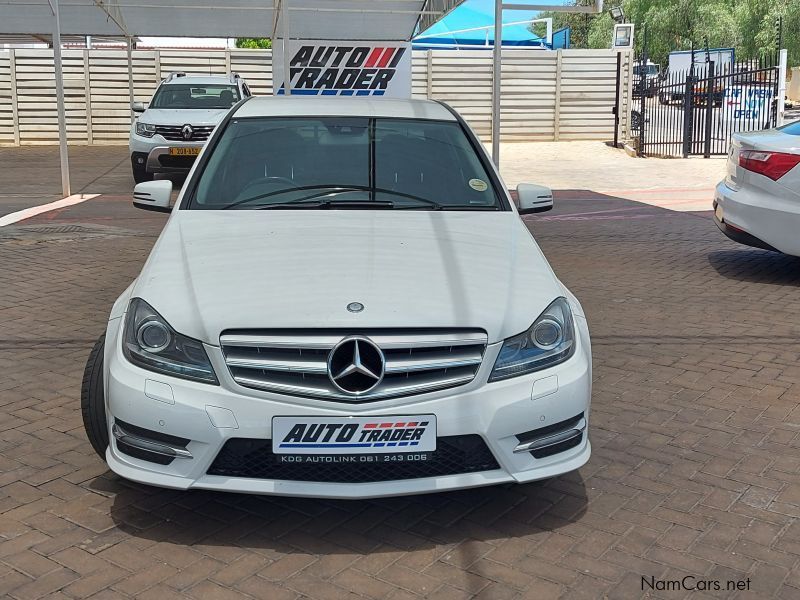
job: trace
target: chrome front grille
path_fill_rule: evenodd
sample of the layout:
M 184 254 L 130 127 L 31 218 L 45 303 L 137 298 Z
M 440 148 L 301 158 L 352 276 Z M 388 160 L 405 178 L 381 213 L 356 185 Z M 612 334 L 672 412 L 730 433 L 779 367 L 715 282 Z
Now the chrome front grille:
M 480 366 L 488 339 L 487 334 L 479 330 L 347 330 L 260 330 L 256 331 L 228 331 L 223 333 L 220 340 L 226 363 L 234 380 L 245 387 L 297 396 L 318 398 L 347 402 L 362 402 L 411 395 L 463 385 L 473 380 Z M 385 372 L 382 382 L 369 392 L 361 394 L 346 394 L 334 386 L 328 375 L 328 356 L 332 349 L 344 339 L 354 335 L 367 337 L 382 350 L 385 360 Z
M 191 125 L 193 131 L 192 136 L 188 139 L 184 139 L 182 132 L 184 125 L 171 126 L 159 125 L 156 128 L 156 133 L 170 141 L 182 141 L 189 142 L 206 141 L 216 126 L 197 126 Z

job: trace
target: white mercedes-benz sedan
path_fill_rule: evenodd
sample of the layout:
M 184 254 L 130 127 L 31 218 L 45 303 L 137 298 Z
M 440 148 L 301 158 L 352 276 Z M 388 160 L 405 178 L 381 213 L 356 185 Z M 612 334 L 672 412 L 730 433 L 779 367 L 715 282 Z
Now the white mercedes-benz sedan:
M 437 101 L 290 97 L 245 100 L 233 107 L 204 148 L 172 208 L 170 204 L 171 181 L 137 184 L 133 201 L 138 207 L 172 212 L 139 276 L 113 305 L 106 331 L 90 355 L 83 383 L 82 408 L 88 438 L 113 471 L 126 478 L 156 486 L 315 497 L 360 498 L 422 493 L 549 478 L 581 467 L 589 458 L 588 422 L 591 392 L 590 336 L 581 304 L 557 278 L 519 215 L 551 209 L 553 195 L 547 187 L 521 183 L 518 210 L 478 139 L 455 111 Z
M 718 184 L 713 205 L 716 224 L 730 239 L 745 245 L 800 256 L 800 161 L 800 120 L 781 127 L 760 132 L 735 134 L 727 163 L 727 173 L 724 180 Z

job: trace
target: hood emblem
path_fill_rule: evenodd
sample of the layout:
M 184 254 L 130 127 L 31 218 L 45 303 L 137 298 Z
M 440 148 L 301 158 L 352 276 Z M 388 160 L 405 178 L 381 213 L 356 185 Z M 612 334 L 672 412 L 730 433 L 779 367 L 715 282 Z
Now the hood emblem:
M 369 392 L 379 385 L 383 379 L 385 371 L 385 357 L 380 348 L 368 338 L 361 336 L 350 336 L 339 342 L 331 351 L 328 358 L 328 375 L 330 380 L 338 390 L 351 395 L 359 395 Z
M 189 140 L 192 138 L 194 131 L 191 125 L 187 124 L 182 127 L 181 132 L 182 136 L 184 140 Z
M 364 310 L 364 306 L 362 303 L 358 302 L 351 302 L 346 307 L 349 312 L 354 313 L 359 313 L 363 311 Z

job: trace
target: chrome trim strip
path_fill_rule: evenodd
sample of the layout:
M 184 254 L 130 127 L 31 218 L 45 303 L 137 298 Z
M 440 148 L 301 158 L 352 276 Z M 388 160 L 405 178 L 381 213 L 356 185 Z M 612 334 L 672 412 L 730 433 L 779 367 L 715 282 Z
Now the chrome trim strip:
M 578 436 L 583 434 L 587 426 L 586 419 L 582 418 L 574 427 L 569 429 L 527 442 L 518 445 L 514 448 L 513 453 L 519 453 L 528 452 L 548 447 L 573 439 Z
M 482 351 L 476 351 L 463 356 L 431 358 L 427 357 L 419 358 L 387 359 L 385 373 L 401 373 L 454 368 L 479 365 L 482 360 Z
M 387 359 L 385 373 L 401 373 L 453 368 L 480 365 L 482 358 L 482 351 L 474 351 L 465 356 Z M 303 372 L 313 374 L 327 374 L 327 364 L 325 360 L 296 360 L 288 359 L 278 360 L 256 357 L 245 357 L 228 354 L 226 358 L 226 364 L 230 367 L 246 368 L 285 372 Z
M 310 335 L 299 333 L 288 333 L 286 334 L 229 334 L 220 336 L 220 343 L 224 346 L 290 348 L 331 349 L 349 334 Z M 388 350 L 402 348 L 416 348 L 446 346 L 483 345 L 488 344 L 488 335 L 484 333 L 469 332 L 440 334 L 422 333 L 416 334 L 412 333 L 396 335 L 386 334 L 364 334 L 371 340 L 383 349 Z
M 434 382 L 423 382 L 412 385 L 384 384 L 380 390 L 358 395 L 353 395 L 333 392 L 329 389 L 307 385 L 288 384 L 239 376 L 232 377 L 239 385 L 295 396 L 307 396 L 329 400 L 336 400 L 348 402 L 357 402 L 363 400 L 374 400 L 434 391 L 472 381 L 475 376 L 474 372 L 470 374 L 438 380 Z
M 112 428 L 112 432 L 116 440 L 138 449 L 159 455 L 174 458 L 193 458 L 192 454 L 184 448 L 176 448 L 164 443 L 133 435 L 125 430 L 115 422 Z
M 327 364 L 325 360 L 311 361 L 313 360 L 277 360 L 255 357 L 240 357 L 227 355 L 225 361 L 229 367 L 234 367 L 267 370 L 285 372 L 300 372 L 323 375 L 327 374 Z

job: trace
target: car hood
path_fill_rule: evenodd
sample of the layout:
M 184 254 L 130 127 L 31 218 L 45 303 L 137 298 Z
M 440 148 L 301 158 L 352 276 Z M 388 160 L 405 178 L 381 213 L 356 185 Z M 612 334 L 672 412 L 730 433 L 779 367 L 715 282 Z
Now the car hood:
M 229 109 L 148 109 L 138 118 L 144 123 L 155 125 L 182 125 L 186 124 L 197 125 L 218 125 Z
M 565 292 L 518 215 L 512 212 L 364 211 L 360 210 L 230 211 L 176 210 L 155 246 L 132 292 L 147 301 L 179 332 L 216 346 L 225 329 L 291 328 L 482 328 L 493 343 L 526 330 L 550 302 Z M 354 301 L 364 304 L 364 310 L 354 315 L 345 308 Z

